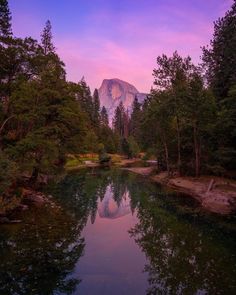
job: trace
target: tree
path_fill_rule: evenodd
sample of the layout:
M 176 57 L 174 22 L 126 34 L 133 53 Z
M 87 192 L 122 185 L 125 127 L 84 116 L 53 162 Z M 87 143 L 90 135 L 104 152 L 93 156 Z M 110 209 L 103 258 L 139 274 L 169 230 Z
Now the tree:
M 48 19 L 41 35 L 41 42 L 44 54 L 47 55 L 50 53 L 54 53 L 55 52 L 55 48 L 52 42 L 52 28 L 51 23 Z
M 7 0 L 0 0 L 0 38 L 4 37 L 5 38 L 11 37 L 12 35 L 11 18 L 11 14 L 9 9 L 8 2 Z
M 203 47 L 203 61 L 206 67 L 207 80 L 215 95 L 218 101 L 219 102 L 228 96 L 230 90 L 236 83 L 236 75 L 235 71 L 236 63 L 236 29 L 235 31 L 236 23 L 236 2 L 235 0 L 230 10 L 226 13 L 224 17 L 217 20 L 214 25 L 214 31 L 213 38 L 210 43 L 210 47 Z
M 109 126 L 109 119 L 107 111 L 107 109 L 103 106 L 101 111 L 100 118 L 100 124 L 103 126 Z
M 199 72 L 194 72 L 189 81 L 189 86 L 188 95 L 186 96 L 186 100 L 184 104 L 185 120 L 185 125 L 187 129 L 188 125 L 192 130 L 193 134 L 193 148 L 195 156 L 195 176 L 199 178 L 201 167 L 201 163 L 202 147 L 210 143 L 206 140 L 209 138 L 208 125 L 212 123 L 214 119 L 214 113 L 215 107 L 214 100 L 212 96 L 209 91 L 204 88 L 204 83 L 202 78 Z M 205 148 L 204 153 L 206 154 L 207 150 Z M 189 141 L 189 138 L 186 139 Z M 190 134 L 191 130 L 188 134 Z
M 182 144 L 181 133 L 183 126 L 182 117 L 183 119 L 183 112 L 182 114 L 184 96 L 186 96 L 187 82 L 191 74 L 195 68 L 191 61 L 191 58 L 188 56 L 187 58 L 183 58 L 176 52 L 174 52 L 173 56 L 168 58 L 166 55 L 164 55 L 157 57 L 157 68 L 153 72 L 154 80 L 154 84 L 157 90 L 167 90 L 172 98 L 169 102 L 169 107 L 173 110 L 173 114 L 175 119 L 177 140 L 177 165 L 179 174 L 181 174 L 181 167 L 182 163 L 181 154 Z
M 139 152 L 140 152 L 139 146 L 138 145 L 134 137 L 133 136 L 129 136 L 127 142 L 128 140 L 129 152 L 128 157 L 130 158 L 137 157 Z
M 101 111 L 100 114 L 100 119 L 99 138 L 100 142 L 102 142 L 104 146 L 105 151 L 109 153 L 113 153 L 117 152 L 118 148 L 116 140 L 116 137 L 109 125 L 109 119 L 107 111 L 105 107 L 103 106 Z
M 116 133 L 117 131 L 117 133 L 120 137 L 124 137 L 125 133 L 125 123 L 124 125 L 125 119 L 125 115 L 126 117 L 124 106 L 122 102 L 120 102 L 120 103 L 115 110 L 115 112 L 113 120 L 113 128 Z
M 147 130 L 152 130 L 152 132 L 149 132 L 149 138 L 146 137 L 147 143 L 147 147 L 155 146 L 160 171 L 164 168 L 170 175 L 170 148 L 173 143 L 173 117 L 172 110 L 170 107 L 172 97 L 168 90 L 160 91 L 152 90 L 149 100 L 144 109 L 144 113 L 143 115 L 144 119 L 142 125 L 143 133 L 147 133 Z M 163 158 L 165 163 L 163 166 Z
M 97 89 L 94 90 L 93 99 L 93 120 L 94 126 L 98 128 L 100 123 L 100 101 L 98 91 Z
M 83 77 L 79 83 L 78 86 L 79 86 L 78 88 L 77 99 L 81 106 L 81 108 L 85 111 L 91 126 L 90 127 L 94 126 L 93 121 L 94 111 L 94 107 L 93 100 L 90 89 L 85 80 L 84 77 Z
M 136 95 L 132 105 L 132 111 L 130 121 L 130 133 L 134 138 L 136 141 L 140 143 L 141 139 L 141 124 L 142 120 L 141 103 L 138 102 L 137 96 Z
M 0 151 L 0 195 L 6 194 L 9 189 L 14 182 L 16 178 L 18 173 L 17 168 L 17 166 L 15 162 L 8 158 L 8 155 L 7 155 Z
M 236 112 L 235 97 L 236 73 L 235 74 L 236 62 L 236 53 L 235 49 L 236 45 L 236 1 L 234 0 L 231 9 L 227 11 L 224 17 L 219 19 L 215 22 L 213 38 L 210 43 L 210 47 L 203 47 L 203 61 L 205 66 L 208 85 L 213 92 L 215 96 L 217 104 L 217 110 L 213 133 L 215 151 L 214 152 L 213 162 L 221 169 L 235 169 L 235 160 L 236 151 L 235 144 L 236 140 L 235 129 L 236 125 L 235 116 Z

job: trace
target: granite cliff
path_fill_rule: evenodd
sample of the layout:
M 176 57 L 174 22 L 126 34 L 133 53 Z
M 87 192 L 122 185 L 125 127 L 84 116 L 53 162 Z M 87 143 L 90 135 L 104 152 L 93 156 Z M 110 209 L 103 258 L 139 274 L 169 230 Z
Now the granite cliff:
M 141 93 L 132 85 L 126 82 L 119 79 L 104 79 L 101 86 L 98 91 L 101 103 L 101 105 L 106 107 L 108 112 L 110 121 L 112 120 L 116 107 L 118 106 L 120 102 L 123 102 L 125 108 L 129 110 L 130 110 L 135 97 L 136 95 L 139 101 L 139 102 L 143 102 L 147 95 L 143 93 Z

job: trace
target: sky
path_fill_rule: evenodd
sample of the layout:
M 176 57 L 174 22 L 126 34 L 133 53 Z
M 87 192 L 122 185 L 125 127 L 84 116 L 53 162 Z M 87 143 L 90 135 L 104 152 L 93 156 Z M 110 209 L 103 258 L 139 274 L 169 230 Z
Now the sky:
M 234 0 L 82 0 L 9 0 L 9 4 L 12 15 L 12 22 L 14 34 L 20 37 L 31 36 L 39 40 L 45 23 L 48 19 L 52 22 L 54 42 L 61 59 L 65 62 L 68 80 L 78 82 L 83 76 L 92 90 L 100 87 L 103 79 L 118 78 L 133 84 L 141 92 L 148 93 L 153 83 L 152 72 L 156 64 L 156 57 L 164 53 L 169 56 L 176 50 L 183 56 L 190 55 L 195 63 L 200 62 L 201 46 L 208 45 L 213 33 L 213 22 L 224 15 Z

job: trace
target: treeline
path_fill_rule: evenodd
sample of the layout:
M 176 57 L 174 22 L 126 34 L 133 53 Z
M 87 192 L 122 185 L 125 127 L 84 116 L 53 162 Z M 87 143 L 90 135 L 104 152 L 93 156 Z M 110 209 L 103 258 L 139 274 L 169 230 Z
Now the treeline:
M 210 46 L 203 48 L 202 64 L 198 66 L 194 65 L 190 57 L 183 58 L 176 51 L 170 58 L 165 55 L 157 57 L 157 67 L 153 70 L 154 84 L 150 94 L 142 105 L 136 97 L 130 110 L 125 110 L 122 101 L 115 111 L 112 127 L 110 129 L 107 109 L 101 107 L 97 89 L 92 94 L 84 79 L 76 83 L 66 81 L 65 65 L 56 52 L 53 42 L 51 25 L 48 20 L 42 32 L 40 42 L 30 37 L 22 39 L 13 35 L 11 24 L 11 16 L 7 0 L 0 0 L 0 170 L 0 193 L 6 192 L 17 180 L 19 176 L 26 175 L 32 184 L 36 182 L 39 174 L 56 174 L 64 165 L 68 154 L 95 152 L 123 153 L 130 157 L 137 156 L 140 151 L 144 151 L 148 155 L 154 155 L 158 160 L 158 169 L 198 176 L 202 173 L 212 173 L 222 175 L 233 174 L 236 162 L 236 38 L 236 0 L 226 15 L 215 23 L 214 33 Z
M 182 174 L 194 175 L 198 176 L 202 173 L 235 176 L 236 160 L 236 0 L 224 17 L 215 22 L 214 29 L 214 34 L 209 46 L 202 48 L 202 62 L 199 66 L 194 65 L 190 57 L 183 58 L 175 51 L 171 57 L 164 55 L 157 57 L 157 67 L 153 70 L 154 83 L 150 94 L 142 105 L 135 99 L 131 115 L 128 120 L 122 105 L 117 108 L 114 121 L 114 129 L 120 136 L 132 141 L 131 145 L 137 144 L 141 149 L 151 155 L 155 155 L 158 160 L 158 166 L 160 170 L 167 170 L 169 174 L 175 172 Z M 124 140 L 124 147 L 128 141 Z
M 116 152 L 114 135 L 108 123 L 108 116 L 105 108 L 101 109 L 97 89 L 92 96 L 88 86 L 83 78 L 79 83 L 68 82 L 66 78 L 65 65 L 57 54 L 52 39 L 52 31 L 50 21 L 47 21 L 42 33 L 40 42 L 30 37 L 24 39 L 15 37 L 12 32 L 11 17 L 7 0 L 0 0 L 0 7 L 0 193 L 5 192 L 22 175 L 29 177 L 32 184 L 36 182 L 39 174 L 54 174 L 62 168 L 66 160 L 66 155 L 70 153 L 77 153 L 96 152 L 105 149 L 109 152 Z

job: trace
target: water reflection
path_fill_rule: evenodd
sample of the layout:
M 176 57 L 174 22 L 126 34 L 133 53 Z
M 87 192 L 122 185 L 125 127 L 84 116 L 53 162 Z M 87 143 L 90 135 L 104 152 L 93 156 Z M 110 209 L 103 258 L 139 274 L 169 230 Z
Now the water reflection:
M 99 204 L 98 209 L 99 217 L 101 218 L 105 218 L 114 219 L 122 217 L 130 213 L 131 213 L 129 192 L 127 189 L 123 194 L 121 200 L 119 200 L 119 204 L 114 198 L 114 197 L 111 185 L 108 185 L 105 192 L 104 197 L 102 200 Z
M 149 287 L 146 294 L 235 294 L 236 288 L 236 270 L 235 247 L 235 229 L 230 233 L 224 227 L 224 231 L 220 231 L 217 227 L 211 224 L 212 220 L 204 222 L 197 218 L 186 218 L 182 215 L 174 215 L 170 211 L 163 209 L 162 200 L 146 198 L 140 202 L 137 210 L 139 221 L 130 232 L 130 233 L 147 257 L 147 261 L 144 269 L 148 274 Z
M 0 294 L 138 294 L 234 294 L 236 289 L 235 221 L 202 214 L 194 202 L 183 196 L 178 196 L 140 178 L 122 171 L 97 171 L 95 175 L 86 172 L 70 174 L 60 183 L 47 188 L 63 209 L 49 209 L 26 213 L 24 225 L 0 226 Z
M 83 252 L 84 246 L 84 240 L 79 237 L 80 230 L 77 223 L 68 215 L 61 211 L 45 209 L 44 213 L 35 210 L 34 214 L 28 214 L 25 218 L 25 223 L 17 226 L 1 226 L 0 230 L 0 294 L 12 295 L 17 294 L 72 294 L 80 280 L 78 279 L 68 279 L 68 274 L 72 272 L 75 264 L 79 259 Z

